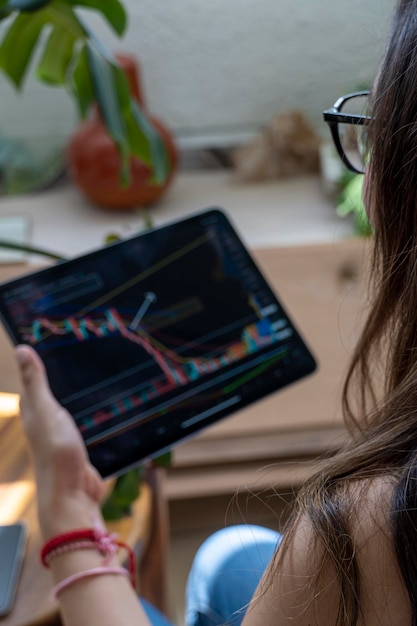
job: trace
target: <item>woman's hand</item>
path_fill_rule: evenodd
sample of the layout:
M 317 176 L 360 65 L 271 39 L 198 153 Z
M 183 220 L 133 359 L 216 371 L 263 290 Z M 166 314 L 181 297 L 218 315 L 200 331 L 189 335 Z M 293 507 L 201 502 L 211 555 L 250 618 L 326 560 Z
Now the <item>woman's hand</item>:
M 90 527 L 102 522 L 100 512 L 100 501 L 103 490 L 103 483 L 98 473 L 89 462 L 84 444 L 72 418 L 59 404 L 51 393 L 43 364 L 34 350 L 27 346 L 19 346 L 16 351 L 23 387 L 21 410 L 24 427 L 33 455 L 37 486 L 39 521 L 45 541 L 63 532 L 82 527 Z M 109 573 L 80 580 L 71 585 L 60 594 L 59 598 L 63 620 L 67 626 L 90 626 L 94 624 L 105 624 L 109 626 L 151 626 L 127 578 Z M 51 570 L 56 583 L 81 572 L 103 566 L 103 556 L 96 550 L 74 550 L 52 559 Z
M 39 521 L 45 541 L 54 535 L 79 527 L 91 527 L 101 522 L 100 503 L 103 493 L 103 481 L 89 461 L 83 440 L 70 415 L 54 398 L 50 389 L 43 364 L 34 350 L 28 346 L 17 346 L 15 353 L 20 372 L 23 389 L 21 400 L 21 412 L 24 428 L 33 456 L 37 488 Z

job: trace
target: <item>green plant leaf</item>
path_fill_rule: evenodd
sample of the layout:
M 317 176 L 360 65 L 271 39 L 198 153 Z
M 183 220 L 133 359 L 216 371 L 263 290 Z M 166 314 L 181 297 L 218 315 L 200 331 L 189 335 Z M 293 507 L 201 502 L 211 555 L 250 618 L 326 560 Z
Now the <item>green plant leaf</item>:
M 138 125 L 132 110 L 129 110 L 125 116 L 125 121 L 127 128 L 127 132 L 129 144 L 129 147 L 133 155 L 137 157 L 145 166 L 152 167 L 152 160 L 150 147 L 148 139 Z
M 141 109 L 136 101 L 132 98 L 128 80 L 124 71 L 118 66 L 114 64 L 113 69 L 114 84 L 117 92 L 117 96 L 126 130 L 126 136 L 130 153 L 146 165 L 151 167 L 152 173 L 151 181 L 157 184 L 161 184 L 166 180 L 169 171 L 167 151 L 161 137 L 157 131 L 152 125 L 147 116 Z
M 5 74 L 12 80 L 16 87 L 20 87 L 29 65 L 32 54 L 42 31 L 49 21 L 49 17 L 45 10 L 41 10 L 33 15 L 25 13 L 18 14 L 4 36 L 0 46 L 0 67 Z
M 123 167 L 122 176 L 126 175 L 126 168 L 128 167 L 129 147 L 126 125 L 122 114 L 121 107 L 123 107 L 123 98 L 120 98 L 120 92 L 117 88 L 115 77 L 117 73 L 117 67 L 115 73 L 115 66 L 99 53 L 91 43 L 87 41 L 87 57 L 88 65 L 90 70 L 94 89 L 94 93 L 107 129 L 110 135 L 116 143 L 122 158 Z
M 132 155 L 137 157 L 144 164 L 151 167 L 152 171 L 151 182 L 162 183 L 165 181 L 168 174 L 168 161 L 166 149 L 161 137 L 157 131 L 152 125 L 147 116 L 141 109 L 136 101 L 132 98 L 128 80 L 124 71 L 118 66 L 114 66 L 114 79 L 119 103 L 126 128 L 127 137 L 129 150 Z
M 68 0 L 53 0 L 45 10 L 52 24 L 59 25 L 66 30 L 73 33 L 78 38 L 83 40 L 87 38 L 87 33 L 82 22 L 76 14 L 68 2 Z
M 130 90 L 129 82 L 125 72 L 121 68 L 115 60 L 112 64 L 113 77 L 114 81 L 114 86 L 116 90 L 118 102 L 123 116 L 127 115 L 131 111 L 132 98 Z
M 18 10 L 24 12 L 34 12 L 50 3 L 53 0 L 9 0 L 5 4 L 6 8 L 13 10 Z
M 143 473 L 143 467 L 140 466 L 129 471 L 117 478 L 114 488 L 107 499 L 102 506 L 102 512 L 104 519 L 109 520 L 114 519 L 118 519 L 130 513 L 132 503 L 137 499 L 140 493 L 140 484 Z
M 171 451 L 169 451 L 153 459 L 153 465 L 166 468 L 171 466 L 172 462 L 172 455 Z
M 7 8 L 8 0 L 0 0 L 0 21 L 4 19 L 9 16 L 12 12 L 12 10 Z
M 65 85 L 67 82 L 67 72 L 73 56 L 74 46 L 77 38 L 73 33 L 68 31 L 60 25 L 55 25 L 50 33 L 43 51 L 43 54 L 39 63 L 37 71 L 38 77 L 45 82 L 56 85 Z
M 91 106 L 95 99 L 94 92 L 94 88 L 88 63 L 86 45 L 84 45 L 80 52 L 73 71 L 71 85 L 75 98 L 77 102 L 81 118 L 85 118 Z
M 158 132 L 154 129 L 146 115 L 145 115 L 136 102 L 132 102 L 132 109 L 135 120 L 139 128 L 148 141 L 150 154 L 150 163 L 152 164 L 153 172 L 152 181 L 157 184 L 162 184 L 167 179 L 169 172 L 168 154 L 164 143 Z M 133 153 L 141 159 L 141 153 Z M 133 152 L 134 145 L 131 148 Z
M 127 131 L 129 149 L 132 155 L 137 157 L 141 162 L 152 168 L 152 178 L 155 182 L 160 183 L 164 181 L 168 174 L 168 164 L 165 146 L 159 134 L 152 125 L 147 116 L 141 109 L 138 104 L 132 97 L 127 77 L 124 71 L 118 65 L 114 69 L 114 76 L 118 97 Z
M 125 10 L 121 3 L 117 0 L 69 0 L 72 5 L 79 6 L 95 10 L 100 12 L 119 36 L 124 34 L 127 24 L 127 15 Z
M 373 230 L 368 218 L 363 202 L 362 196 L 363 180 L 363 176 L 357 174 L 351 175 L 351 174 L 343 178 L 343 182 L 344 186 L 337 203 L 336 211 L 339 216 L 344 217 L 352 213 L 354 220 L 354 230 L 356 235 L 364 237 L 368 237 L 373 234 Z
M 152 165 L 150 145 L 147 135 L 143 131 L 138 124 L 134 112 L 134 107 L 138 105 L 133 101 L 130 89 L 129 82 L 125 72 L 118 66 L 114 66 L 114 76 L 115 84 L 123 118 L 126 125 L 127 138 L 130 152 L 139 159 L 146 165 L 150 166 Z M 142 124 L 146 128 L 147 134 L 149 131 L 149 124 L 145 118 L 146 123 Z
M 97 101 L 107 127 L 111 135 L 118 144 L 123 144 L 126 136 L 126 131 L 120 109 L 114 77 L 113 67 L 110 62 L 101 55 L 94 47 L 87 43 L 86 49 L 88 66 L 91 74 L 94 91 Z

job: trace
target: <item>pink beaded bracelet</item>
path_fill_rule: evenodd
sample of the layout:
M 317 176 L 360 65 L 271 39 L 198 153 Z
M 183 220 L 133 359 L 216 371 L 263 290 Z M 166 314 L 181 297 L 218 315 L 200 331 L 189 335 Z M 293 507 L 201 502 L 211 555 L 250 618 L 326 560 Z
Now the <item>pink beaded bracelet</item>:
M 56 599 L 60 593 L 77 582 L 92 577 L 103 575 L 120 575 L 129 576 L 129 572 L 125 568 L 119 567 L 113 567 L 103 566 L 101 567 L 97 567 L 92 569 L 79 572 L 67 577 L 55 586 L 52 592 L 54 600 Z

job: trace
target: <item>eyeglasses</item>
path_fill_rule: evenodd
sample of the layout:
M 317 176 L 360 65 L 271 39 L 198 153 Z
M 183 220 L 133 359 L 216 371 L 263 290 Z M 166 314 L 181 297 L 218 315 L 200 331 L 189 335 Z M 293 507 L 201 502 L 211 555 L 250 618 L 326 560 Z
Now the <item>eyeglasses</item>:
M 343 96 L 337 100 L 331 108 L 323 112 L 324 120 L 329 126 L 336 148 L 341 159 L 348 169 L 356 173 L 364 174 L 367 160 L 367 126 L 373 117 L 367 116 L 369 91 L 361 91 Z

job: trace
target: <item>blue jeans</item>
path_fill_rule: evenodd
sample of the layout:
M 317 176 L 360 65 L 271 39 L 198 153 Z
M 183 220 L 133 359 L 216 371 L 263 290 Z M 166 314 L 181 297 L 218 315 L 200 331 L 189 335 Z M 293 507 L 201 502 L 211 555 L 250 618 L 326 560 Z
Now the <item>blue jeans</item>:
M 198 550 L 193 562 L 187 584 L 186 595 L 185 621 L 187 626 L 240 626 L 247 607 L 266 568 L 281 540 L 281 535 L 264 527 L 243 524 L 225 528 L 211 535 Z M 173 626 L 152 607 L 144 604 L 152 626 Z

